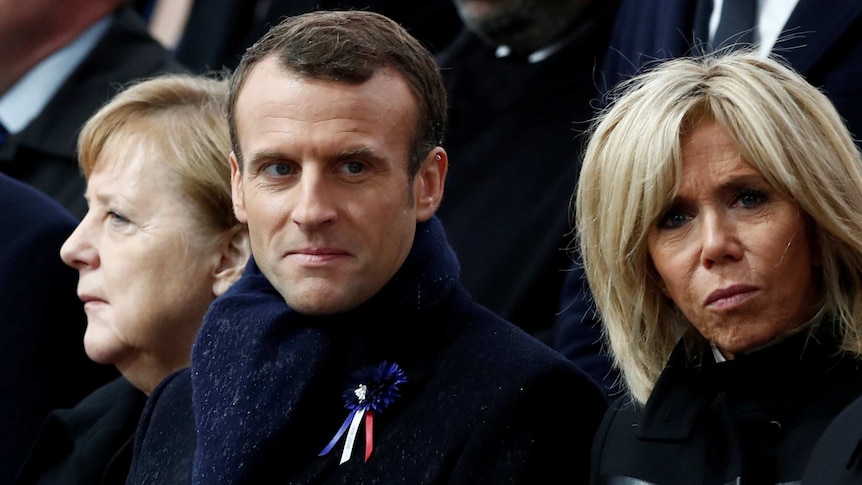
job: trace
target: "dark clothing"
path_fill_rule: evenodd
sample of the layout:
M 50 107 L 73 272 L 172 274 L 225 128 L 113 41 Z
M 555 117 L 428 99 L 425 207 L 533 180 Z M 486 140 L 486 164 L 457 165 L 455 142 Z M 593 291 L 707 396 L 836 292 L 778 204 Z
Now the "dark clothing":
M 438 57 L 449 96 L 450 123 L 444 143 L 452 166 L 447 176 L 445 197 L 438 212 L 453 248 L 461 260 L 463 283 L 476 301 L 549 344 L 565 271 L 572 259 L 567 250 L 572 240 L 570 202 L 577 182 L 583 131 L 592 117 L 596 96 L 596 69 L 607 46 L 617 2 L 598 2 L 564 38 L 556 52 L 540 62 L 531 63 L 523 58 L 496 58 L 494 48 L 466 30 Z
M 799 0 L 771 52 L 780 55 L 812 84 L 823 89 L 847 123 L 850 130 L 858 140 L 862 137 L 862 85 L 858 81 L 862 71 L 862 3 L 857 0 Z M 693 33 L 704 28 L 697 25 L 696 2 L 689 0 L 624 0 L 619 12 L 603 70 L 607 89 L 657 60 L 683 56 L 695 51 Z
M 98 485 L 125 484 L 132 455 L 133 436 L 147 397 L 124 378 L 120 377 L 97 390 L 73 408 L 54 411 L 49 416 L 36 443 L 18 477 L 17 485 L 34 484 L 57 485 L 61 484 Z
M 81 301 L 76 297 L 77 271 L 63 263 L 59 255 L 60 247 L 75 227 L 77 221 L 60 204 L 34 188 L 0 174 L 0 224 L 5 230 L 0 246 L 0 370 L 0 483 L 11 483 L 36 436 L 44 418 L 52 409 L 74 406 L 86 395 L 118 375 L 114 367 L 93 363 L 84 352 L 83 341 L 86 319 Z
M 461 21 L 452 0 L 217 0 L 209 0 L 205 2 L 194 2 L 182 36 L 176 51 L 177 58 L 196 72 L 205 72 L 224 68 L 235 69 L 244 51 L 284 17 L 296 15 L 316 10 L 355 9 L 369 10 L 383 14 L 399 23 L 434 53 L 450 43 L 461 27 Z
M 438 220 L 418 224 L 416 239 L 408 258 L 389 283 L 372 298 L 348 313 L 321 317 L 304 316 L 291 309 L 251 260 L 241 279 L 211 305 L 193 350 L 191 371 L 177 374 L 152 394 L 136 437 L 135 454 L 129 483 L 166 483 L 164 477 L 188 477 L 188 463 L 193 460 L 192 483 L 333 483 L 368 484 L 587 483 L 591 439 L 607 405 L 596 384 L 571 363 L 519 329 L 473 302 L 458 281 L 458 265 Z M 374 414 L 373 426 L 365 420 L 348 461 L 339 465 L 341 451 L 349 440 L 342 436 L 332 451 L 318 457 L 348 417 L 345 398 L 351 399 L 360 382 L 375 390 L 374 381 L 352 380 L 357 371 L 384 363 L 399 365 L 407 379 L 389 406 Z M 185 430 L 193 413 L 197 443 L 189 431 L 170 433 L 175 427 Z M 369 443 L 373 451 L 364 462 Z M 373 438 L 364 433 L 373 428 Z
M 86 214 L 87 204 L 83 196 L 86 184 L 78 166 L 76 150 L 77 136 L 85 121 L 117 93 L 118 89 L 131 81 L 165 72 L 178 72 L 184 69 L 161 44 L 151 37 L 145 24 L 130 7 L 124 6 L 119 9 L 112 24 L 91 52 L 65 82 L 37 117 L 21 132 L 9 137 L 0 150 L 0 172 L 34 186 L 56 199 L 80 220 Z
M 862 427 L 862 398 L 858 398 L 838 415 L 823 433 L 811 454 L 809 464 L 803 477 L 803 484 L 854 485 L 862 483 Z
M 862 361 L 840 351 L 835 340 L 822 331 L 811 338 L 804 332 L 768 347 L 737 356 L 734 360 L 716 363 L 709 349 L 702 358 L 687 358 L 682 343 L 676 347 L 645 406 L 633 404 L 626 398 L 617 400 L 608 411 L 596 436 L 593 452 L 592 484 L 630 483 L 722 485 L 732 483 L 769 484 L 798 483 L 815 442 L 832 419 L 851 401 L 862 394 Z M 616 482 L 625 478 L 642 481 Z

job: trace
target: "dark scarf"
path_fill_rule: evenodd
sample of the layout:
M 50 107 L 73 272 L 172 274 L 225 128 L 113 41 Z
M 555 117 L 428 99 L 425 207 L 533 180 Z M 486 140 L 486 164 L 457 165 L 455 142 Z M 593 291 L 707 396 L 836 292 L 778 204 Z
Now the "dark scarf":
M 439 348 L 454 331 L 451 321 L 432 321 L 438 311 L 467 308 L 469 298 L 457 283 L 459 270 L 457 259 L 446 241 L 443 229 L 436 217 L 425 223 L 418 223 L 415 242 L 403 266 L 376 296 L 346 314 L 314 318 L 294 312 L 251 260 L 240 280 L 210 307 L 192 352 L 192 387 L 197 436 L 193 483 L 236 483 L 261 479 L 268 468 L 277 470 L 281 476 L 296 477 L 297 473 L 320 475 L 338 464 L 338 453 L 317 457 L 347 415 L 342 395 L 350 373 L 364 366 L 377 365 L 384 361 L 397 362 L 410 379 L 402 394 L 409 394 L 409 384 L 420 381 Z M 396 409 L 381 415 L 379 422 L 396 413 Z

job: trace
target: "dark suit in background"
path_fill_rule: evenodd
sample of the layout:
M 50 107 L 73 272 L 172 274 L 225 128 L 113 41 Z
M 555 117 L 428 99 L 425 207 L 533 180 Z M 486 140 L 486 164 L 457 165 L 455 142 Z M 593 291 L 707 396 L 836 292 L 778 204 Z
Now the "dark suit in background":
M 118 374 L 114 367 L 94 363 L 86 356 L 83 346 L 83 336 L 86 320 L 82 305 L 76 294 L 77 272 L 62 262 L 59 255 L 61 245 L 76 226 L 76 219 L 55 201 L 33 188 L 0 174 L 0 225 L 4 230 L 0 251 L 0 370 L 0 483 L 10 483 L 48 412 L 55 408 L 72 406 L 89 393 Z
M 448 45 L 461 27 L 460 19 L 451 0 L 275 0 L 267 2 L 244 0 L 198 0 L 193 4 L 183 35 L 175 52 L 177 58 L 196 72 L 235 68 L 243 52 L 283 17 L 296 15 L 314 10 L 351 9 L 369 10 L 384 14 L 403 25 L 410 33 L 434 52 Z
M 150 36 L 146 25 L 130 7 L 122 6 L 116 13 L 116 17 L 102 38 L 35 119 L 21 132 L 9 137 L 0 148 L 0 172 L 34 186 L 58 200 L 80 220 L 86 212 L 88 207 L 84 198 L 85 181 L 79 170 L 76 152 L 77 135 L 84 122 L 116 93 L 120 87 L 134 80 L 165 72 L 177 72 L 185 70 L 162 45 Z
M 450 99 L 450 124 L 444 144 L 451 160 L 444 199 L 438 213 L 462 265 L 462 280 L 476 300 L 550 345 L 553 339 L 553 329 L 565 271 L 571 262 L 571 199 L 578 177 L 583 137 L 598 97 L 598 68 L 607 47 L 617 2 L 592 2 L 555 45 L 559 48 L 546 58 L 534 63 L 524 56 L 496 57 L 496 48 L 466 28 L 449 48 L 438 55 Z M 580 359 L 572 359 L 600 382 L 610 369 L 607 358 L 598 352 L 599 328 L 584 323 L 586 349 L 582 355 L 591 362 L 585 367 Z
M 812 84 L 823 89 L 846 120 L 851 131 L 858 140 L 862 135 L 862 85 L 859 81 L 862 70 L 862 3 L 857 0 L 799 0 L 772 51 L 785 59 Z M 624 0 L 619 12 L 603 70 L 605 87 L 609 88 L 658 59 L 666 59 L 691 54 L 694 43 L 693 33 L 696 28 L 696 0 Z

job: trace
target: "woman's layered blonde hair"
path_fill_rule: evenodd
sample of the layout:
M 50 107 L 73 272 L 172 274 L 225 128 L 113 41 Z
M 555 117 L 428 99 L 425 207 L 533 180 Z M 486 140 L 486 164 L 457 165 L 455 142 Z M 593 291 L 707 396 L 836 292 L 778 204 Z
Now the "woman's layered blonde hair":
M 690 352 L 702 352 L 704 347 L 695 345 L 694 328 L 660 288 L 661 281 L 647 253 L 647 234 L 676 197 L 682 168 L 681 139 L 703 120 L 715 120 L 736 145 L 742 157 L 758 170 L 778 192 L 795 201 L 810 218 L 812 245 L 820 253 L 822 265 L 817 271 L 822 283 L 822 307 L 814 326 L 827 318 L 836 322 L 845 350 L 862 354 L 862 158 L 850 133 L 828 98 L 780 60 L 745 52 L 669 60 L 621 86 L 612 103 L 596 120 L 585 152 L 575 203 L 579 249 L 615 364 L 621 370 L 632 398 L 645 403 L 674 346 L 685 337 Z
M 154 163 L 161 163 L 176 177 L 178 192 L 184 196 L 198 216 L 202 227 L 216 234 L 238 226 L 232 207 L 229 163 L 230 139 L 225 110 L 228 82 L 217 75 L 203 76 L 188 74 L 166 74 L 152 78 L 140 80 L 126 87 L 87 121 L 78 137 L 78 154 L 80 166 L 87 180 L 99 164 L 110 160 L 107 156 L 110 149 L 141 139 L 145 140 L 144 146 L 152 152 Z

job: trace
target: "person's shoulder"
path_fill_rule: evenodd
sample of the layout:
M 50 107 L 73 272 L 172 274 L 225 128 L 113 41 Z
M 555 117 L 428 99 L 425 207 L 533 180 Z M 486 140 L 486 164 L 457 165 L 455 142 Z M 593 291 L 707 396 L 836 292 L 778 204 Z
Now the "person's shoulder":
M 475 305 L 459 336 L 455 340 L 449 350 L 451 358 L 465 360 L 464 367 L 478 375 L 491 375 L 496 377 L 483 381 L 489 386 L 504 389 L 515 389 L 522 395 L 531 393 L 542 394 L 546 392 L 579 393 L 587 400 L 595 396 L 597 404 L 607 405 L 599 386 L 587 373 L 560 353 L 512 323 L 507 321 L 480 305 Z
M 819 438 L 809 458 L 802 483 L 839 485 L 862 483 L 862 454 L 858 453 L 862 445 L 862 397 L 855 400 L 836 416 Z
M 0 224 L 14 223 L 16 221 L 26 222 L 28 228 L 50 226 L 59 226 L 73 228 L 77 224 L 74 216 L 57 201 L 34 187 L 4 174 L 0 173 Z

